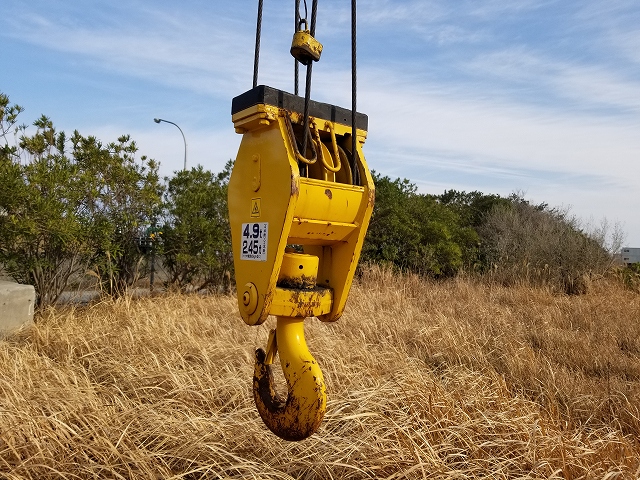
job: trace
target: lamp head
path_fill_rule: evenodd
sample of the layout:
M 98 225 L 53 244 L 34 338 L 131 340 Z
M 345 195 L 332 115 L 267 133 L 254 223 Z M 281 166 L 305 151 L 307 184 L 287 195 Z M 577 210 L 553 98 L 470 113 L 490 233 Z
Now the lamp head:
M 158 118 L 154 118 L 154 122 L 159 124 L 161 121 L 162 120 Z

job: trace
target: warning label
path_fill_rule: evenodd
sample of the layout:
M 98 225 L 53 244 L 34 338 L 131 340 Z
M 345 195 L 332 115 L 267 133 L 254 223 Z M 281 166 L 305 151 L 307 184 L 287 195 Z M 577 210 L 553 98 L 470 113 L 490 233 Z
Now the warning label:
M 261 215 L 261 198 L 253 198 L 251 201 L 251 212 L 250 216 L 255 218 L 256 217 L 260 217 Z

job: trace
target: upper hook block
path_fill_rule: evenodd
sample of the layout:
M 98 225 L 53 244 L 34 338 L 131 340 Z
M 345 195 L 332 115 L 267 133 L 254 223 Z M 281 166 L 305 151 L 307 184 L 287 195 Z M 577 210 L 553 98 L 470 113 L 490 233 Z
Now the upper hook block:
M 291 55 L 303 65 L 308 65 L 313 61 L 319 61 L 323 48 L 322 44 L 313 37 L 308 30 L 300 30 L 294 33 L 290 51 Z

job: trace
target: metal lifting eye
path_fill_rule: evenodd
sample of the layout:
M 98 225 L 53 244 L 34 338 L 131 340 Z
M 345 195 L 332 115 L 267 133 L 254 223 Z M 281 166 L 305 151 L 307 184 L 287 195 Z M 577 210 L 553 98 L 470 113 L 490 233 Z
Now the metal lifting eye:
M 326 391 L 323 376 L 319 366 L 309 351 L 305 341 L 303 323 L 305 318 L 278 317 L 275 331 L 271 331 L 266 353 L 262 348 L 255 351 L 256 358 L 253 382 L 253 391 L 256 407 L 263 421 L 272 432 L 281 438 L 290 441 L 298 441 L 309 437 L 319 428 L 326 410 Z M 271 365 L 277 351 L 288 387 L 288 394 L 286 399 L 279 396 L 275 391 Z

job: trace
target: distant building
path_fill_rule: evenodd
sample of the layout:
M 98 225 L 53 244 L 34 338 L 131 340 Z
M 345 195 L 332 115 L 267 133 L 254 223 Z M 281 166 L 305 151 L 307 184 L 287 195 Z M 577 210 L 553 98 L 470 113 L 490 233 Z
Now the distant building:
M 636 263 L 640 263 L 640 248 L 623 247 L 621 250 L 621 259 L 624 265 L 628 265 Z

